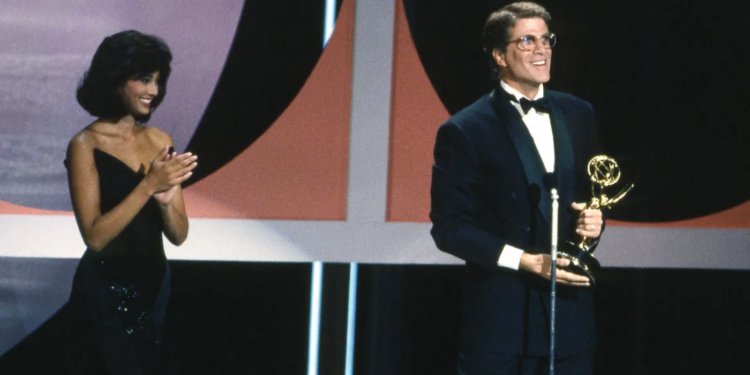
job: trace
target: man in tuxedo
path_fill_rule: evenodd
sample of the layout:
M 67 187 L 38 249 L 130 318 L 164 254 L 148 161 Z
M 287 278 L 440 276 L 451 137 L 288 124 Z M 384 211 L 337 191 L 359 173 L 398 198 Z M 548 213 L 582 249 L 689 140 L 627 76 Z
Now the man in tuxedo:
M 568 94 L 545 90 L 543 84 L 549 80 L 552 51 L 557 39 L 548 29 L 549 13 L 537 3 L 512 3 L 491 14 L 485 24 L 483 34 L 485 49 L 499 78 L 495 89 L 452 117 L 440 127 L 435 145 L 432 184 L 432 235 L 439 249 L 466 260 L 467 270 L 463 296 L 459 369 L 459 374 L 543 374 L 549 367 L 549 320 L 551 259 L 549 255 L 551 210 L 550 188 L 555 184 L 560 196 L 560 244 L 565 240 L 579 241 L 581 235 L 597 240 L 601 233 L 603 221 L 600 210 L 586 210 L 584 203 L 589 186 L 585 167 L 597 151 L 594 112 L 589 103 Z M 569 265 L 568 260 L 558 259 L 557 266 L 556 373 L 561 374 L 591 374 L 595 340 L 593 303 L 589 279 L 561 268 Z

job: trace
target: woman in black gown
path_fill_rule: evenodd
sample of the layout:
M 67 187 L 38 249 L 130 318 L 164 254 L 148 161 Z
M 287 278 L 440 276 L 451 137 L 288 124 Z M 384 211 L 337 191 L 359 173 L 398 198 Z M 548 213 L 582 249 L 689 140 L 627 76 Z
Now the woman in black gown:
M 169 295 L 170 274 L 162 243 L 162 232 L 174 245 L 180 245 L 187 238 L 188 224 L 180 184 L 191 176 L 197 157 L 188 153 L 178 155 L 173 150 L 173 141 L 168 134 L 156 128 L 144 125 L 165 96 L 172 56 L 168 46 L 157 37 L 130 30 L 108 36 L 99 46 L 77 92 L 77 99 L 81 106 L 98 119 L 72 138 L 67 151 L 68 180 L 76 220 L 87 249 L 78 266 L 68 307 L 73 317 L 70 327 L 67 363 L 70 373 L 123 374 L 165 374 L 171 370 L 170 346 L 165 343 L 164 324 Z

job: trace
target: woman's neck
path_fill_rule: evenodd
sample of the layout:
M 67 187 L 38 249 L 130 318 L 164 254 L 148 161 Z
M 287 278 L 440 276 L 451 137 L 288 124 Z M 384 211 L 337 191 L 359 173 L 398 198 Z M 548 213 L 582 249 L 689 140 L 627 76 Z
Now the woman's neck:
M 132 115 L 127 115 L 117 120 L 105 119 L 99 119 L 101 124 L 106 126 L 107 132 L 108 132 L 114 135 L 117 135 L 123 138 L 128 139 L 132 138 L 135 134 L 137 125 L 135 119 Z

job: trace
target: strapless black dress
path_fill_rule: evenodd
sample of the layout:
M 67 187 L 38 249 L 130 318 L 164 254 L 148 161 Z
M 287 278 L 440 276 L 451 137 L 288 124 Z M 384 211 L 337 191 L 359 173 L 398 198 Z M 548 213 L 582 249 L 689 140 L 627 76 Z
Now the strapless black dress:
M 68 308 L 72 311 L 71 338 L 73 343 L 68 349 L 67 363 L 71 373 L 122 374 L 166 374 L 171 368 L 171 349 L 164 332 L 165 320 L 170 292 L 170 273 L 163 247 L 162 237 L 163 223 L 158 203 L 152 198 L 119 235 L 100 251 L 86 250 L 76 271 Z M 93 149 L 94 158 L 100 181 L 100 202 L 102 214 L 106 213 L 125 199 L 144 178 L 144 174 L 136 172 L 114 156 L 98 149 Z

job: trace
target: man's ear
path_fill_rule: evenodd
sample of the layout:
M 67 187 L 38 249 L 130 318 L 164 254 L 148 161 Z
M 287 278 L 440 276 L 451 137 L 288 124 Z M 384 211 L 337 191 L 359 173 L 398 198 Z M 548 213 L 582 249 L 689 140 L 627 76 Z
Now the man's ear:
M 507 65 L 505 58 L 505 53 L 496 48 L 495 47 L 492 51 L 492 55 L 494 60 L 497 65 L 504 68 L 508 66 Z

